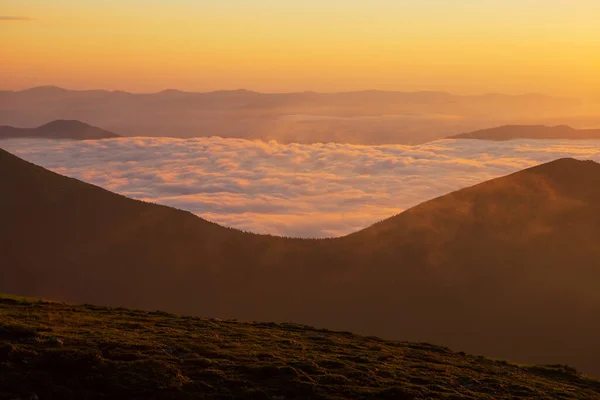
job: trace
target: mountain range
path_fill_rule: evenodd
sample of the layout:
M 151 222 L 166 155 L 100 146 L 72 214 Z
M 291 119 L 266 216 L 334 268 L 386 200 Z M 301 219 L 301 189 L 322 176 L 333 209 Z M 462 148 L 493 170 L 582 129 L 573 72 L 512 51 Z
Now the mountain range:
M 42 125 L 36 128 L 18 128 L 10 126 L 0 126 L 0 139 L 19 138 L 32 138 L 55 139 L 90 140 L 97 139 L 116 138 L 121 136 L 116 134 L 88 124 L 75 120 L 56 120 Z
M 0 292 L 70 301 L 154 309 L 195 315 L 248 320 L 301 323 L 393 339 L 430 342 L 473 353 L 531 363 L 565 363 L 599 376 L 600 321 L 595 317 L 600 310 L 600 293 L 596 287 L 600 277 L 600 164 L 565 158 L 469 187 L 426 202 L 365 229 L 341 238 L 317 240 L 295 239 L 247 233 L 214 224 L 185 211 L 129 199 L 75 179 L 64 177 L 0 150 L 0 240 L 1 248 Z
M 275 140 L 281 143 L 306 143 L 333 142 L 370 145 L 383 144 L 418 144 L 473 130 L 507 124 L 545 124 L 568 123 L 576 127 L 600 125 L 597 112 L 577 99 L 554 97 L 537 94 L 512 95 L 492 94 L 466 96 L 433 91 L 417 92 L 394 92 L 371 90 L 335 93 L 300 92 L 296 93 L 261 93 L 245 90 L 218 91 L 202 93 L 168 90 L 155 93 L 131 93 L 120 91 L 94 90 L 70 90 L 49 86 L 17 91 L 0 91 L 0 124 L 27 127 L 56 119 L 79 120 L 130 136 L 203 137 L 215 136 L 267 140 Z
M 452 139 L 475 139 L 501 141 L 515 139 L 571 139 L 575 140 L 600 139 L 600 129 L 575 129 L 569 126 L 564 125 L 554 126 L 532 125 L 507 125 L 503 126 L 479 130 L 472 132 L 460 134 L 448 137 Z

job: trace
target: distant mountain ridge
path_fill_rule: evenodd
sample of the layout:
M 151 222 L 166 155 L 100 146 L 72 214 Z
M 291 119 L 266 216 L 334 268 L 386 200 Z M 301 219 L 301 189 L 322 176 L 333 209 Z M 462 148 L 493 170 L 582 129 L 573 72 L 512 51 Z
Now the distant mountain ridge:
M 132 200 L 78 180 L 61 176 L 0 150 L 0 258 L 0 292 L 79 302 L 118 305 L 224 318 L 279 322 L 288 321 L 394 339 L 430 342 L 473 353 L 528 363 L 558 363 L 571 365 L 600 377 L 600 320 L 592 317 L 600 313 L 600 245 L 600 165 L 594 162 L 562 159 L 469 187 L 429 201 L 346 237 L 322 240 L 303 240 L 252 234 L 226 228 L 180 210 Z
M 57 119 L 80 120 L 116 132 L 131 136 L 172 137 L 206 137 L 241 138 L 253 140 L 275 140 L 281 143 L 313 143 L 330 142 L 371 145 L 390 144 L 418 144 L 485 127 L 518 122 L 550 123 L 546 120 L 582 114 L 582 103 L 579 99 L 556 97 L 539 94 L 508 95 L 504 94 L 458 95 L 439 91 L 418 91 L 412 92 L 373 90 L 324 93 L 312 92 L 262 93 L 244 89 L 197 92 L 168 89 L 153 93 L 133 93 L 122 91 L 96 90 L 72 90 L 51 86 L 43 86 L 20 91 L 0 91 L 0 125 L 29 126 Z M 579 122 L 565 119 L 575 127 Z
M 450 136 L 449 139 L 473 139 L 497 141 L 502 141 L 514 139 L 570 139 L 574 140 L 593 139 L 600 139 L 600 129 L 576 129 L 566 125 L 551 126 L 537 125 L 507 125 L 503 126 L 479 130 L 471 132 Z
M 17 138 L 35 138 L 58 139 L 87 140 L 99 139 L 116 138 L 121 136 L 100 128 L 75 120 L 56 120 L 42 125 L 36 128 L 18 128 L 10 126 L 0 126 L 0 139 Z
M 20 90 L 0 90 L 0 92 L 11 93 L 59 94 L 70 93 L 125 93 L 133 95 L 154 95 L 166 93 L 183 93 L 201 95 L 205 95 L 217 93 L 236 93 L 262 95 L 266 96 L 271 95 L 305 94 L 322 95 L 337 95 L 366 93 L 388 95 L 409 95 L 418 94 L 425 95 L 456 96 L 448 92 L 432 90 L 417 90 L 413 91 L 391 90 L 368 89 L 362 90 L 336 91 L 327 92 L 323 91 L 300 91 L 278 92 L 260 92 L 243 88 L 206 91 L 199 91 L 183 90 L 175 88 L 167 88 L 162 90 L 151 92 L 132 92 L 121 90 L 91 89 L 69 89 L 53 85 L 43 85 Z M 487 97 L 492 98 L 511 97 L 552 98 L 556 97 L 538 93 L 508 94 L 499 93 L 484 93 L 486 94 L 463 95 L 455 95 L 461 97 Z M 562 99 L 569 99 L 565 97 Z

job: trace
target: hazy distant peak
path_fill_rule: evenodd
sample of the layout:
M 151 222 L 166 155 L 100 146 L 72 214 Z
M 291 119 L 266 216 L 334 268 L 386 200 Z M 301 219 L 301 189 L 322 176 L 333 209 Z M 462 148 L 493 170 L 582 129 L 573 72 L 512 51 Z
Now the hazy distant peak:
M 42 93 L 46 94 L 57 93 L 64 93 L 69 91 L 70 90 L 66 89 L 60 87 L 49 85 L 45 85 L 47 86 L 40 86 L 22 90 L 22 92 L 35 93 Z
M 69 139 L 76 140 L 116 138 L 121 136 L 116 134 L 77 120 L 55 120 L 34 128 L 20 128 L 9 126 L 0 126 L 0 139 L 17 138 L 35 138 L 58 139 Z
M 541 125 L 505 125 L 461 134 L 449 137 L 452 139 L 468 139 L 491 140 L 499 141 L 515 139 L 600 139 L 600 129 L 576 129 L 566 125 L 549 126 Z
M 503 125 L 496 127 L 489 128 L 480 130 L 481 131 L 489 131 L 487 132 L 504 130 L 504 131 L 521 129 L 522 130 L 532 129 L 547 130 L 555 130 L 559 129 L 572 130 L 576 130 L 568 125 L 561 125 L 551 126 L 536 124 L 529 125 L 517 124 L 506 124 L 508 125 Z
M 40 129 L 71 129 L 88 128 L 93 127 L 86 123 L 82 122 L 78 120 L 66 120 L 58 119 L 60 120 L 55 120 L 42 125 L 37 128 Z
M 218 94 L 239 95 L 257 95 L 261 94 L 261 93 L 245 89 L 236 89 L 232 90 L 220 90 L 211 92 L 209 93 Z
M 162 95 L 176 96 L 183 95 L 192 94 L 194 93 L 184 91 L 177 89 L 169 88 L 163 90 L 156 93 L 150 93 L 150 95 L 154 94 L 159 96 Z

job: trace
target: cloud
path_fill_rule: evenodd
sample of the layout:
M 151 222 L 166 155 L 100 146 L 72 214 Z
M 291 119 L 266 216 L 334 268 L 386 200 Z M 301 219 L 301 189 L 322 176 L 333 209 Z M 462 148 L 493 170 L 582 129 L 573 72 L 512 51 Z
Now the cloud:
M 0 21 L 32 21 L 33 19 L 28 17 L 18 16 L 0 16 Z
M 554 140 L 550 141 L 520 140 L 497 142 L 470 140 L 443 140 L 415 146 L 394 145 L 366 146 L 333 143 L 308 145 L 215 138 L 197 138 L 185 139 L 137 137 L 90 141 L 61 141 L 26 139 L 0 140 L 0 146 L 25 159 L 65 175 L 74 177 L 131 197 L 168 205 L 191 211 L 202 217 L 221 224 L 255 232 L 304 237 L 323 237 L 343 235 L 365 227 L 424 201 L 473 184 L 562 157 L 600 160 L 600 141 L 582 141 Z

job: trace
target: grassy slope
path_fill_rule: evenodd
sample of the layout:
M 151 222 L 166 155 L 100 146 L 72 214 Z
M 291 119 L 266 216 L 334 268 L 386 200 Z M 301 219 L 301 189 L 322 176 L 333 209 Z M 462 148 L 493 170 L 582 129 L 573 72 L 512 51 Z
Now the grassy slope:
M 584 377 L 568 367 L 519 366 L 507 363 L 453 352 L 445 348 L 424 344 L 389 341 L 291 324 L 249 323 L 177 316 L 168 313 L 49 302 L 0 295 L 0 399 L 29 398 L 34 394 L 40 399 L 99 398 L 162 399 L 215 398 L 295 399 L 389 398 L 398 399 L 498 399 L 527 398 L 600 399 L 600 382 Z

